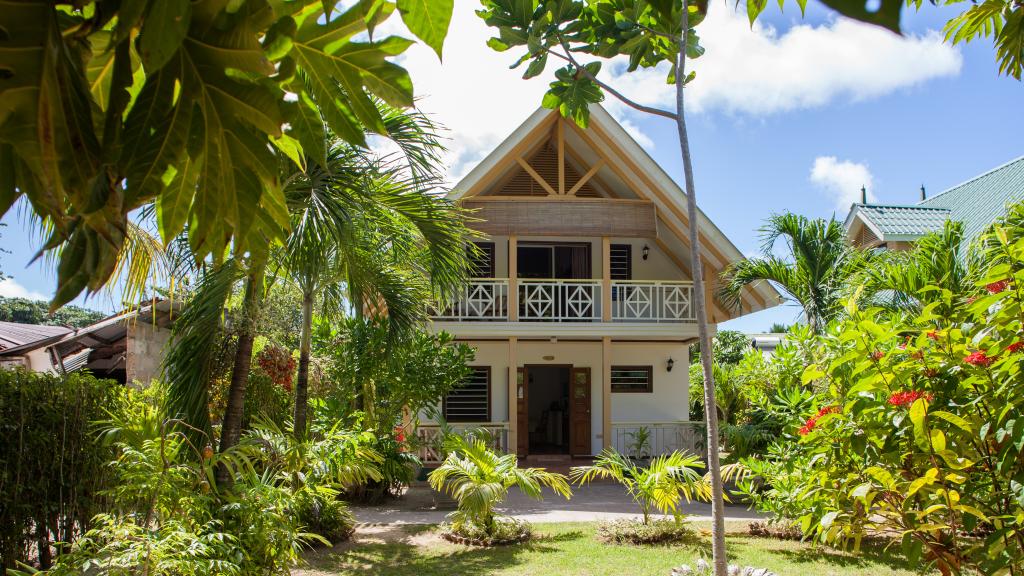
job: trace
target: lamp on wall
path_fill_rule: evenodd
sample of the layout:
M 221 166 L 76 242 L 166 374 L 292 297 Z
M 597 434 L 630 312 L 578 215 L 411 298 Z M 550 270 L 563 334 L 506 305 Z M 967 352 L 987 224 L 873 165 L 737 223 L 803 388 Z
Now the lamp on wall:
M 666 365 L 666 370 L 667 372 L 671 372 L 675 363 L 673 359 L 671 357 L 667 360 Z
M 645 244 L 642 249 L 642 258 L 643 260 L 647 260 L 649 255 L 650 250 L 648 245 Z

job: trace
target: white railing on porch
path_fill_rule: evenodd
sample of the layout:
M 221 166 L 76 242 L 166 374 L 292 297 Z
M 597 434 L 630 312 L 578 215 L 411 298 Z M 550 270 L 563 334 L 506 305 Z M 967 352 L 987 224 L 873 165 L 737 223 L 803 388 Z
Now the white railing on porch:
M 701 457 L 704 452 L 705 441 L 704 436 L 704 423 L 691 421 L 677 421 L 673 422 L 612 422 L 612 445 L 619 453 L 635 456 L 633 445 L 641 428 L 646 428 L 649 435 L 647 454 L 643 455 L 653 457 L 679 450 L 684 450 Z
M 424 464 L 437 464 L 441 462 L 440 445 L 442 438 L 442 428 L 436 424 L 419 424 L 416 434 L 420 447 L 418 455 Z M 448 423 L 448 428 L 457 433 L 462 433 L 473 430 L 484 429 L 489 433 L 492 439 L 491 448 L 501 453 L 508 452 L 508 422 L 461 422 L 459 423 Z
M 519 279 L 517 285 L 519 320 L 526 322 L 596 322 L 602 320 L 603 285 L 601 280 Z M 680 281 L 611 280 L 611 321 L 616 322 L 661 323 L 687 323 L 696 321 L 692 283 Z M 438 320 L 457 321 L 509 321 L 509 279 L 486 278 L 470 280 L 463 289 L 460 299 L 446 310 L 436 312 L 432 315 Z
M 461 298 L 446 310 L 442 312 L 434 314 L 436 319 L 457 321 L 476 320 L 504 321 L 508 319 L 508 299 L 509 283 L 508 279 L 483 278 L 470 280 L 463 288 Z
M 523 279 L 519 279 L 518 286 L 519 306 L 520 310 L 519 319 L 523 321 L 553 321 L 557 322 L 576 321 L 595 321 L 601 318 L 600 306 L 602 285 L 600 280 Z
M 693 287 L 691 282 L 628 280 L 617 280 L 612 282 L 612 317 L 614 321 L 639 322 L 692 322 L 696 320 L 695 309 L 693 305 Z

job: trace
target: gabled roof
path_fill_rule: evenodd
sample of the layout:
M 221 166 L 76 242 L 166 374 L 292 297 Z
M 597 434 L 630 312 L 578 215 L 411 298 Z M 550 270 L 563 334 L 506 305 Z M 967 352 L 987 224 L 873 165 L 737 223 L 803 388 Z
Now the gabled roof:
M 853 219 L 858 217 L 862 218 L 867 226 L 883 241 L 894 239 L 893 237 L 918 237 L 942 227 L 950 215 L 950 210 L 943 208 L 912 206 L 861 204 L 854 204 L 847 219 L 846 225 L 849 229 Z
M 0 351 L 12 351 L 16 349 L 27 351 L 51 342 L 58 340 L 74 330 L 63 326 L 40 325 L 5 322 L 0 322 Z
M 846 220 L 846 228 L 849 233 L 855 221 L 860 220 L 880 241 L 901 240 L 914 240 L 928 233 L 940 230 L 947 220 L 963 222 L 965 246 L 970 244 L 992 222 L 1004 215 L 1009 205 L 1024 201 L 1024 155 L 911 206 L 854 203 Z
M 553 129 L 563 131 L 567 163 L 566 188 L 575 188 L 572 183 L 592 176 L 593 190 L 580 189 L 586 196 L 649 201 L 655 206 L 659 231 L 658 243 L 685 273 L 689 274 L 690 263 L 686 193 L 646 152 L 603 107 L 591 105 L 589 127 L 581 130 L 573 122 L 562 119 L 557 111 L 539 108 L 464 177 L 452 190 L 449 197 L 456 200 L 484 194 L 493 183 L 500 181 L 511 184 L 521 196 L 540 194 L 529 180 L 518 173 L 517 158 L 543 157 L 545 142 Z M 743 259 L 743 254 L 699 208 L 697 216 L 703 262 L 715 276 L 730 264 Z M 772 307 L 781 301 L 779 294 L 767 283 L 762 283 L 744 292 L 740 310 L 723 311 L 725 316 L 732 317 Z M 533 181 L 545 180 L 550 184 L 554 174 L 548 175 L 544 166 L 540 166 Z

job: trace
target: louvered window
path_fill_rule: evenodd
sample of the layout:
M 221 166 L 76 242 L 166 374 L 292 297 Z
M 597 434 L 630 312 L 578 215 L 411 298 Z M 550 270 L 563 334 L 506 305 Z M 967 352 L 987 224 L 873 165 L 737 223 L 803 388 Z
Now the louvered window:
M 490 404 L 490 367 L 472 367 L 472 370 L 463 383 L 451 390 L 443 401 L 443 411 L 445 419 L 451 422 L 490 422 L 489 408 Z
M 630 244 L 611 244 L 609 253 L 610 257 L 610 268 L 611 274 L 610 279 L 615 280 L 632 280 L 632 248 Z
M 492 242 L 475 242 L 477 251 L 470 251 L 470 273 L 473 278 L 493 278 L 495 275 L 495 244 Z
M 649 393 L 653 392 L 653 370 L 651 366 L 611 366 L 611 391 L 614 393 Z

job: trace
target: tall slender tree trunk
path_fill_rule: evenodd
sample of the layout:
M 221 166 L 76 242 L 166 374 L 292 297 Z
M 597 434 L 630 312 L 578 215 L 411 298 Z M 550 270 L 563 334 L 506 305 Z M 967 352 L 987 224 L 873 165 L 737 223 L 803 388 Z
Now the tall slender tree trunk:
M 684 88 L 687 38 L 689 29 L 688 0 L 682 0 L 681 37 L 675 77 L 677 115 L 676 120 L 683 163 L 687 201 L 688 231 L 691 253 L 691 269 L 696 309 L 701 362 L 704 379 L 704 399 L 707 434 L 708 466 L 711 478 L 712 496 L 712 545 L 714 572 L 716 576 L 727 576 L 727 560 L 725 547 L 723 486 L 719 458 L 717 406 L 713 371 L 712 344 L 708 326 L 707 313 L 698 229 L 697 206 L 691 156 L 684 110 Z
M 311 290 L 305 290 L 303 294 L 302 311 L 302 328 L 300 342 L 300 355 L 295 389 L 294 426 L 294 435 L 300 439 L 305 436 L 307 424 L 308 392 L 308 376 L 311 346 L 312 314 L 314 296 Z
M 222 453 L 239 442 L 244 414 L 244 402 L 248 377 L 250 373 L 252 350 L 255 333 L 255 326 L 262 302 L 263 286 L 263 267 L 261 266 L 247 277 L 237 348 L 234 360 L 228 398 L 222 427 L 219 451 Z M 222 484 L 229 481 L 229 474 L 226 467 L 222 466 L 217 469 L 217 483 Z

